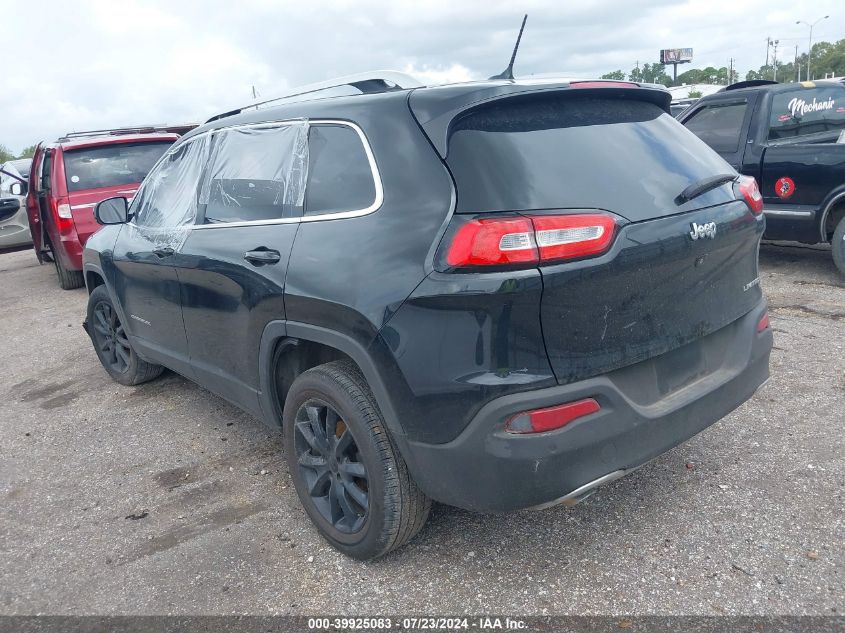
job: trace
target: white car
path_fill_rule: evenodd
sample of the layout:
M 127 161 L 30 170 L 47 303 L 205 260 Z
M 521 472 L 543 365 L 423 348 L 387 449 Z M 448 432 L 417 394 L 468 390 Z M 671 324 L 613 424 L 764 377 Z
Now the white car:
M 11 248 L 28 245 L 32 243 L 26 208 L 26 198 L 31 160 L 27 158 L 12 160 L 0 165 L 0 251 Z

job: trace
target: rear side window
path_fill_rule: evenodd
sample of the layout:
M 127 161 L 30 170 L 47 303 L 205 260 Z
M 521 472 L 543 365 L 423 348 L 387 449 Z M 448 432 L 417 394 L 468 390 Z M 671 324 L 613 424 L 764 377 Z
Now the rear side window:
M 770 123 L 769 138 L 771 140 L 828 132 L 838 132 L 845 129 L 845 89 L 839 86 L 830 86 L 811 89 L 802 89 L 773 95 Z
M 308 124 L 303 121 L 274 127 L 232 128 L 214 132 L 210 158 L 200 197 L 200 203 L 205 205 L 205 223 L 214 223 L 272 220 L 301 215 L 308 161 Z
M 69 192 L 106 187 L 111 187 L 132 184 L 141 182 L 155 163 L 173 143 L 172 142 L 151 142 L 116 144 L 70 150 L 64 152 L 65 175 Z
M 376 195 L 376 188 L 370 163 L 359 135 L 353 128 L 343 125 L 330 125 L 318 124 L 311 127 L 309 138 L 309 169 L 305 200 L 305 214 L 315 215 L 367 209 L 375 203 Z
M 676 209 L 674 198 L 691 183 L 713 175 L 733 171 L 726 162 L 657 105 L 643 101 L 574 96 L 570 94 L 505 99 L 480 108 L 455 121 L 451 129 L 447 162 L 457 184 L 457 211 L 462 212 L 513 211 L 545 209 L 602 209 L 640 218 L 655 209 Z M 695 202 L 706 201 L 706 193 Z
M 687 128 L 717 152 L 728 153 L 734 153 L 738 151 L 742 128 L 747 108 L 747 102 L 743 100 L 742 102 L 716 103 L 705 106 L 684 123 Z

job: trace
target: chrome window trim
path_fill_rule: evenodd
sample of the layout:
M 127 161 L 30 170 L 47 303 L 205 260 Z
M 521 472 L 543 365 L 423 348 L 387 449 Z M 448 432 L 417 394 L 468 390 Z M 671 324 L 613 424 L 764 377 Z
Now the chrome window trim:
M 309 125 L 341 125 L 353 129 L 358 135 L 363 147 L 370 167 L 375 189 L 375 198 L 372 204 L 362 209 L 342 211 L 314 215 L 266 220 L 241 221 L 229 222 L 218 222 L 206 224 L 196 224 L 189 226 L 193 230 L 202 230 L 219 228 L 240 227 L 285 224 L 292 224 L 361 217 L 374 213 L 382 206 L 384 197 L 382 180 L 370 145 L 362 129 L 355 123 L 348 121 L 336 119 L 316 119 L 308 121 Z M 229 129 L 247 128 L 254 129 L 279 127 L 285 125 L 293 125 L 299 123 L 302 119 L 286 120 L 234 125 L 212 129 L 192 137 L 189 141 L 202 135 Z

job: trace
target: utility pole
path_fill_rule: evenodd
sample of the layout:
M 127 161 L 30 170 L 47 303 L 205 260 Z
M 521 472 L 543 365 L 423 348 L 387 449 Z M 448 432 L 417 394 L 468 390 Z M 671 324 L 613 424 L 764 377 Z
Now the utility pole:
M 795 48 L 795 55 L 794 59 L 795 73 L 795 81 L 800 83 L 800 66 L 798 60 L 798 46 L 796 43 Z
M 767 70 L 769 65 L 769 52 L 771 45 L 771 38 L 767 36 L 766 55 L 766 60 L 765 62 L 763 76 L 765 76 Z
M 772 58 L 773 74 L 773 80 L 777 82 L 777 49 L 780 41 L 776 38 L 773 42 L 773 54 Z
M 254 85 L 252 87 L 252 94 L 253 100 L 257 99 L 259 96 L 259 94 Z
M 829 14 L 818 19 L 811 24 L 804 21 L 797 21 L 796 24 L 803 24 L 809 27 L 808 59 L 807 66 L 807 81 L 811 81 L 811 67 L 812 45 L 812 38 L 813 30 L 814 26 L 823 20 L 829 18 Z
M 733 82 L 733 71 L 734 59 L 730 57 L 730 63 L 728 77 L 727 85 L 731 85 Z

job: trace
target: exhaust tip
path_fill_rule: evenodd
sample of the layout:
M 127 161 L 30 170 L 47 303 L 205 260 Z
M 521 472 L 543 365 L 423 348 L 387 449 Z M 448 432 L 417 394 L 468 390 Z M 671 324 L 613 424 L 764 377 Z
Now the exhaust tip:
M 593 494 L 599 486 L 616 480 L 627 474 L 629 470 L 620 469 L 609 473 L 585 484 L 574 490 L 566 495 L 552 501 L 528 508 L 532 510 L 541 510 L 560 505 L 571 507 L 576 505 Z

